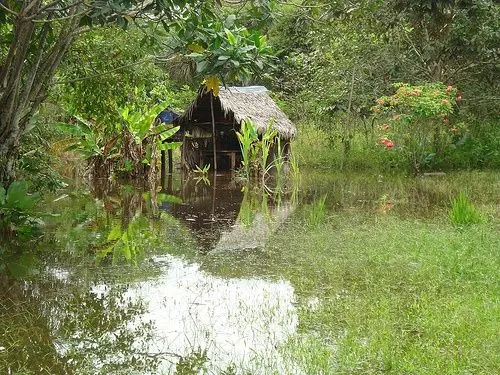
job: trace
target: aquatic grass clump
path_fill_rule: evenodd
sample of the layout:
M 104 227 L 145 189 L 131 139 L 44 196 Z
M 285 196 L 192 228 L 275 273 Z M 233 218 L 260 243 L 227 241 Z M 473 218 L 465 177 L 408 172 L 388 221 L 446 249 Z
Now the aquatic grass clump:
M 314 202 L 307 207 L 308 212 L 307 217 L 307 223 L 309 227 L 315 228 L 324 222 L 325 214 L 326 214 L 325 209 L 325 202 L 328 195 L 324 195 L 319 198 Z
M 247 119 L 241 123 L 241 127 L 240 132 L 236 132 L 237 137 L 239 142 L 242 153 L 242 167 L 243 173 L 246 179 L 249 181 L 252 167 L 256 162 L 257 156 L 257 152 L 256 144 L 259 138 L 258 137 L 257 129 L 254 123 L 251 120 Z
M 459 226 L 466 225 L 477 224 L 483 222 L 482 217 L 480 213 L 477 209 L 472 203 L 464 192 L 460 192 L 451 202 L 451 209 L 449 213 L 449 217 L 452 224 Z

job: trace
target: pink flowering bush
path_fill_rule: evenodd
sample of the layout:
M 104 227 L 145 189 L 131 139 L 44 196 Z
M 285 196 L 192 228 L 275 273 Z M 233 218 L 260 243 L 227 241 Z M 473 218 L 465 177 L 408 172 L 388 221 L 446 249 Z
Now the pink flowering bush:
M 380 138 L 379 143 L 386 151 L 397 153 L 405 163 L 411 167 L 416 174 L 436 155 L 441 153 L 445 148 L 450 146 L 453 135 L 460 131 L 458 127 L 451 124 L 450 117 L 457 104 L 457 92 L 456 88 L 439 83 L 432 83 L 420 85 L 413 85 L 402 83 L 393 84 L 397 91 L 392 96 L 382 96 L 376 100 L 376 105 L 372 107 L 372 111 L 385 122 L 378 129 Z

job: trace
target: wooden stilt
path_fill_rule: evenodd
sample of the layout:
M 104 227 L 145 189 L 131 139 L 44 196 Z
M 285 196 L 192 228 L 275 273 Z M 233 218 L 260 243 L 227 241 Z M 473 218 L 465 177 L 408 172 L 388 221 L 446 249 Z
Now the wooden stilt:
M 210 94 L 211 117 L 212 123 L 212 131 L 213 151 L 213 163 L 214 173 L 218 172 L 217 171 L 217 163 L 216 146 L 215 119 L 214 115 L 213 100 L 213 90 Z
M 165 184 L 165 170 L 166 166 L 165 157 L 165 150 L 162 150 L 161 152 L 160 173 L 161 179 L 161 183 L 162 189 L 164 188 Z
M 168 173 L 171 175 L 173 172 L 173 152 L 170 148 L 168 151 Z

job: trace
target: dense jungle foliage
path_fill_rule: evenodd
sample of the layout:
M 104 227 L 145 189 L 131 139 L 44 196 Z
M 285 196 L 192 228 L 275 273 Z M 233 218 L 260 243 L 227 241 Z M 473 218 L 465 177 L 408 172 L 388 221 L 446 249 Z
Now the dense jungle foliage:
M 68 145 L 92 166 L 105 167 L 109 158 L 117 159 L 114 172 L 133 170 L 140 161 L 118 152 L 133 136 L 139 143 L 146 137 L 120 114 L 125 110 L 147 121 L 160 106 L 182 111 L 203 80 L 209 89 L 224 85 L 265 84 L 299 128 L 296 151 L 302 163 L 331 168 L 382 168 L 417 172 L 461 168 L 496 168 L 500 165 L 498 113 L 498 47 L 500 8 L 494 1 L 482 0 L 458 1 L 442 0 L 403 1 L 236 1 L 206 2 L 174 1 L 154 2 L 142 9 L 139 3 L 93 2 L 83 6 L 78 2 L 8 1 L 1 4 L 0 48 L 1 54 L 0 131 L 2 170 L 1 179 L 6 188 L 15 178 L 31 180 L 36 188 L 53 188 L 62 182 L 59 173 L 68 173 L 68 168 L 54 168 L 68 162 Z M 23 29 L 26 19 L 33 26 L 28 30 Z

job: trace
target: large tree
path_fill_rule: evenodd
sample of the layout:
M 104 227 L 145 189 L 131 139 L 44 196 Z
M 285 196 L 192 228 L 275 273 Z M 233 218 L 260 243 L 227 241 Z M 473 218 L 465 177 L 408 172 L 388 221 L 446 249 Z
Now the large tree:
M 0 182 L 7 186 L 14 178 L 20 137 L 31 119 L 47 95 L 47 91 L 60 63 L 68 49 L 78 34 L 95 23 L 118 22 L 125 24 L 148 13 L 152 14 L 157 20 L 172 19 L 182 12 L 179 7 L 187 7 L 196 1 L 185 1 L 179 0 L 151 2 L 129 1 L 118 0 L 109 2 L 97 1 L 86 2 L 79 0 L 1 0 L 0 5 L 0 38 L 2 55 L 0 60 Z
M 176 43 L 176 49 L 186 48 L 189 53 L 183 56 L 196 61 L 198 65 L 198 72 L 223 77 L 221 73 L 226 67 L 221 65 L 218 71 L 208 71 L 209 62 L 231 48 L 223 48 L 227 45 L 232 48 L 230 57 L 233 68 L 240 66 L 238 59 L 245 59 L 246 55 L 237 55 L 240 49 L 252 44 L 262 46 L 262 41 L 257 34 L 247 33 L 238 24 L 221 22 L 221 11 L 216 9 L 224 3 L 241 6 L 247 2 L 234 2 L 194 0 L 86 0 L 0 0 L 0 184 L 7 185 L 14 180 L 20 137 L 45 98 L 51 83 L 64 56 L 78 35 L 93 26 L 113 22 L 125 26 L 130 23 L 153 22 L 167 29 L 174 29 L 187 43 Z M 260 62 L 254 63 L 255 59 L 247 59 L 240 69 L 247 69 L 249 60 L 257 68 L 261 67 Z M 268 1 L 261 1 L 256 4 L 252 1 L 250 6 L 264 9 Z M 216 44 L 212 45 L 209 39 L 215 35 Z M 233 75 L 238 74 L 238 69 L 231 69 Z M 210 53 L 209 48 L 216 50 L 214 55 Z M 246 51 L 252 51 L 250 46 Z M 249 35 L 256 38 L 249 39 Z

